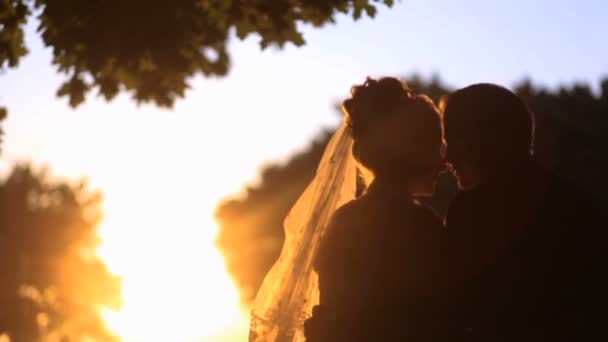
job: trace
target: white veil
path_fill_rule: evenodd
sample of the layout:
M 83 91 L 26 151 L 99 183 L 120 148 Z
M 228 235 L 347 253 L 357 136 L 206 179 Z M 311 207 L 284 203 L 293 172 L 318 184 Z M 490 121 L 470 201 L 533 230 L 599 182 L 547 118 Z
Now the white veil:
M 285 241 L 279 258 L 266 276 L 258 293 L 252 311 L 249 342 L 289 342 L 304 341 L 303 321 L 311 315 L 312 308 L 319 303 L 318 278 L 313 269 L 313 260 L 318 250 L 321 239 L 332 215 L 340 206 L 355 198 L 356 188 L 356 164 L 351 152 L 352 142 L 347 126 L 345 118 L 327 145 L 314 178 L 292 208 L 284 221 Z

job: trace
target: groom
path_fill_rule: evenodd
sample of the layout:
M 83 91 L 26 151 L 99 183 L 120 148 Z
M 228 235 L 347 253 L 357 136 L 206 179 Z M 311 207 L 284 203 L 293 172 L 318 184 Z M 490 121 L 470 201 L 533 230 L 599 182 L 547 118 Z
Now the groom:
M 604 214 L 586 196 L 543 169 L 533 158 L 533 117 L 521 99 L 505 88 L 490 84 L 476 84 L 452 93 L 444 104 L 445 137 L 448 145 L 447 156 L 462 190 L 450 206 L 446 220 L 448 235 L 447 259 L 448 282 L 453 285 L 450 297 L 454 304 L 453 320 L 462 339 L 480 341 L 602 341 L 608 328 L 606 294 L 608 287 L 604 279 L 608 277 L 605 248 L 608 225 L 600 216 Z

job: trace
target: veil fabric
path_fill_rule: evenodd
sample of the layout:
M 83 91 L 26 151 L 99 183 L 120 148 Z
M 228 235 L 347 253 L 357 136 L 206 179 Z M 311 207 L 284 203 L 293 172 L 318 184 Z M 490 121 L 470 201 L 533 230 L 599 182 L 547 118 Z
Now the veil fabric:
M 313 262 L 323 236 L 332 215 L 339 207 L 355 198 L 357 167 L 351 152 L 353 142 L 345 118 L 326 147 L 314 178 L 291 209 L 284 222 L 285 240 L 280 256 L 265 278 L 255 300 L 252 313 L 249 338 L 249 342 L 295 342 L 304 341 L 303 323 L 311 314 L 313 307 L 319 303 L 318 277 L 313 268 Z

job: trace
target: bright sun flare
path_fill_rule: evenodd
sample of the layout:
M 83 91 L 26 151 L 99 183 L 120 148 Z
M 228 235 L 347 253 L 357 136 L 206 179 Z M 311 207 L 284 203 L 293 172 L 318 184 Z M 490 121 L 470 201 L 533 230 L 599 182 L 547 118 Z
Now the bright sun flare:
M 97 252 L 112 272 L 122 277 L 122 291 L 123 305 L 119 312 L 104 309 L 102 313 L 108 327 L 127 342 L 181 341 L 235 341 L 244 339 L 245 319 L 239 306 L 237 290 L 225 270 L 223 259 L 214 244 L 217 228 L 212 216 L 212 200 L 208 203 L 210 207 L 202 210 L 200 206 L 205 201 L 178 185 L 154 190 L 155 195 L 149 195 L 150 189 L 138 188 L 130 184 L 125 188 L 106 189 L 105 204 L 105 219 L 99 231 L 103 243 Z
M 239 144 L 229 144 L 220 139 L 225 134 L 214 125 L 207 125 L 203 115 L 131 115 L 120 115 L 120 120 L 84 121 L 88 128 L 76 131 L 79 135 L 56 139 L 48 158 L 66 174 L 85 174 L 104 194 L 104 218 L 99 228 L 99 233 L 102 243 L 97 252 L 112 272 L 122 278 L 122 306 L 118 312 L 103 307 L 101 313 L 108 327 L 125 342 L 239 342 L 247 340 L 248 317 L 239 304 L 238 292 L 225 268 L 223 259 L 215 244 L 217 225 L 213 218 L 213 212 L 219 200 L 234 191 L 234 187 L 248 177 L 240 163 L 241 158 L 230 158 L 235 155 L 242 155 Z M 74 141 L 80 142 L 78 148 L 74 148 Z M 110 140 L 106 132 L 112 132 Z

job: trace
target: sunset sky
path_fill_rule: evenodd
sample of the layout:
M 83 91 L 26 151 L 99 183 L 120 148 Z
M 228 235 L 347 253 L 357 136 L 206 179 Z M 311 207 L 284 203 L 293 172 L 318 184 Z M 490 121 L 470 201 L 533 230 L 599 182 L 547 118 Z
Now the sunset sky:
M 286 158 L 296 150 L 304 148 L 323 127 L 335 127 L 339 120 L 334 109 L 335 103 L 346 96 L 351 85 L 362 81 L 368 76 L 421 74 L 425 78 L 437 73 L 449 86 L 458 87 L 481 81 L 509 86 L 529 76 L 536 84 L 552 88 L 579 81 L 590 83 L 595 87 L 602 76 L 608 76 L 608 2 L 604 0 L 500 0 L 402 0 L 389 10 L 382 8 L 374 20 L 366 19 L 356 22 L 345 16 L 338 16 L 337 24 L 320 29 L 304 28 L 307 44 L 300 48 L 288 46 L 283 50 L 271 48 L 261 52 L 254 35 L 243 41 L 231 39 L 232 69 L 225 79 L 194 78 L 185 99 L 179 100 L 171 111 L 148 105 L 138 106 L 124 93 L 109 104 L 92 94 L 76 111 L 68 107 L 66 99 L 56 99 L 55 93 L 63 79 L 51 66 L 51 53 L 35 33 L 36 22 L 29 22 L 26 38 L 30 54 L 22 60 L 18 69 L 0 74 L 0 106 L 8 106 L 9 117 L 2 125 L 5 135 L 0 158 L 0 172 L 6 172 L 15 161 L 32 160 L 38 165 L 49 164 L 54 175 L 74 177 L 85 176 L 106 193 L 107 217 L 111 223 L 104 234 L 111 242 L 105 251 L 111 254 L 110 266 L 123 273 L 136 268 L 122 258 L 129 251 L 123 244 L 141 228 L 153 232 L 149 248 L 154 253 L 154 241 L 167 244 L 167 235 L 178 235 L 184 228 L 168 227 L 172 217 L 154 217 L 154 208 L 166 208 L 168 201 L 179 204 L 175 212 L 167 213 L 185 219 L 184 227 L 208 227 L 213 232 L 211 213 L 217 201 L 226 195 L 238 192 L 244 183 L 255 181 L 258 169 L 265 163 Z M 213 233 L 204 233 L 202 238 L 212 241 Z M 177 247 L 184 240 L 174 240 Z M 195 253 L 184 258 L 200 257 Z

